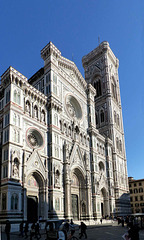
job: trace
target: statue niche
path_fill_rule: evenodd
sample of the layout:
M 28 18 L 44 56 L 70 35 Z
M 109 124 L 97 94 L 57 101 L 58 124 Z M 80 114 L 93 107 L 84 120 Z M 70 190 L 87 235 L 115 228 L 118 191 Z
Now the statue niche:
M 14 159 L 13 168 L 13 176 L 16 178 L 20 177 L 19 176 L 19 162 L 18 158 L 16 158 Z

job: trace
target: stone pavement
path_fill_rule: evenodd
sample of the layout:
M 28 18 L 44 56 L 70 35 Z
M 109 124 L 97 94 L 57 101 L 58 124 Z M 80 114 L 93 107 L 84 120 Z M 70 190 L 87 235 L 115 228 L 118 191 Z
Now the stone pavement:
M 105 224 L 89 226 L 87 228 L 87 232 L 88 240 L 121 240 L 123 239 L 122 236 L 126 231 L 127 233 L 127 227 L 122 227 L 120 224 L 118 227 L 117 222 L 116 222 L 112 224 Z M 14 232 L 16 233 L 11 233 L 10 238 L 10 240 L 22 240 L 26 238 L 22 237 L 24 238 L 20 237 L 19 238 L 18 232 Z M 140 240 L 144 240 L 144 230 L 141 230 L 140 233 Z M 43 230 L 41 231 L 42 235 L 41 240 L 45 240 L 46 238 L 46 236 Z M 3 233 L 0 240 L 6 240 L 6 237 L 4 233 Z M 76 237 L 79 237 L 79 232 L 77 227 L 75 234 Z M 29 236 L 27 239 L 29 240 L 30 238 Z M 35 238 L 33 238 L 33 240 L 37 239 Z

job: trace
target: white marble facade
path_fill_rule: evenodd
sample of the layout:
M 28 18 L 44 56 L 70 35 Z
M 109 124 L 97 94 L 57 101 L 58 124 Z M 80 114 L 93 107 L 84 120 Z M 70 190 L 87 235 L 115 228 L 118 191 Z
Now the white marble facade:
M 41 56 L 44 61 L 44 66 L 28 80 L 27 78 L 12 67 L 8 68 L 1 78 L 0 95 L 0 123 L 1 175 L 0 208 L 1 219 L 10 219 L 17 221 L 22 219 L 31 221 L 37 219 L 41 216 L 42 219 L 53 218 L 72 218 L 75 220 L 79 220 L 83 219 L 87 220 L 98 219 L 102 216 L 111 215 L 125 215 L 129 213 L 129 202 L 127 199 L 129 189 L 128 184 L 123 125 L 120 94 L 119 84 L 118 69 L 119 61 L 114 55 L 109 46 L 108 42 L 104 42 L 82 59 L 85 75 L 85 80 L 74 63 L 62 56 L 60 52 L 51 41 L 47 46 L 42 49 Z

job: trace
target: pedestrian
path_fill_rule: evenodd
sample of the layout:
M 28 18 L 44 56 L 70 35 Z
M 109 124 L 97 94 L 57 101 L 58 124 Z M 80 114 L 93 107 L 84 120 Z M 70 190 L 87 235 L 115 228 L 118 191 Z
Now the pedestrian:
M 40 239 L 41 237 L 40 230 L 39 223 L 38 220 L 35 226 L 35 238 Z
M 129 216 L 127 216 L 125 222 L 127 224 L 127 228 L 129 225 Z
M 123 228 L 124 226 L 124 220 L 123 216 L 121 220 L 122 226 Z
M 68 237 L 69 229 L 70 229 L 69 220 L 66 220 L 65 224 L 63 225 L 63 229 L 62 229 L 65 235 L 65 239 L 69 238 Z
M 118 219 L 118 226 L 121 222 L 121 220 L 118 216 L 117 221 Z
M 71 219 L 70 224 L 73 225 L 74 224 L 73 219 Z
M 80 234 L 79 238 L 80 240 L 82 236 L 85 235 L 85 239 L 87 239 L 87 236 L 86 231 L 87 227 L 85 223 L 83 222 L 82 221 L 80 226 L 81 227 L 79 227 L 81 231 L 80 230 Z
M 135 240 L 139 240 L 139 228 L 137 224 L 133 225 L 133 223 L 131 223 L 130 225 L 129 223 L 130 229 L 128 231 L 128 239 Z
M 19 229 L 20 233 L 19 236 L 23 237 L 23 223 L 24 225 L 23 220 L 20 224 Z
M 75 232 L 75 228 L 73 220 L 71 219 L 70 223 L 71 235 L 72 236 L 73 236 Z
M 30 233 L 30 240 L 32 240 L 32 238 L 35 234 L 35 223 L 32 223 Z
M 8 219 L 6 222 L 5 231 L 7 238 L 7 240 L 10 240 L 10 235 L 11 225 Z
M 24 230 L 25 236 L 25 238 L 28 238 L 28 221 L 26 221 Z
M 102 217 L 100 220 L 100 221 L 102 225 Z
M 46 226 L 49 226 L 49 228 L 47 232 L 47 238 L 45 239 L 50 240 L 55 240 L 59 239 L 58 236 L 58 231 L 54 229 L 53 222 L 51 222 Z

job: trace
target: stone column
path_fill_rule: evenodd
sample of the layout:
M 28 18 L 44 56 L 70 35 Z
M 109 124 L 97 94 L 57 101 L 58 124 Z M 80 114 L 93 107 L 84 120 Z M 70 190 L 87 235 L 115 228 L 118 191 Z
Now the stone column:
M 23 193 L 24 202 L 23 211 L 23 219 L 26 220 L 27 220 L 27 195 L 26 191 L 27 191 L 25 187 L 24 186 Z
M 93 214 L 92 213 L 92 201 L 91 190 L 91 186 L 90 182 L 89 173 L 87 173 L 87 184 L 86 188 L 87 196 L 87 220 L 92 219 Z
M 93 217 L 92 208 L 92 200 L 91 189 L 92 185 L 91 187 L 90 171 L 90 162 L 89 153 L 87 153 L 85 154 L 86 168 L 86 185 L 87 201 L 87 218 L 90 219 Z
M 110 216 L 110 211 L 109 200 L 107 198 L 104 202 L 105 210 L 104 209 L 105 213 L 106 217 L 107 215 Z
M 71 186 L 70 181 L 69 166 L 70 165 L 69 160 L 69 151 L 68 146 L 65 142 L 64 149 L 64 155 L 65 153 L 64 160 L 65 160 L 64 163 L 64 179 L 65 185 L 64 183 L 65 187 L 65 216 L 66 218 L 70 218 L 71 216 Z
M 44 218 L 45 220 L 48 219 L 48 191 L 47 182 L 44 189 Z

